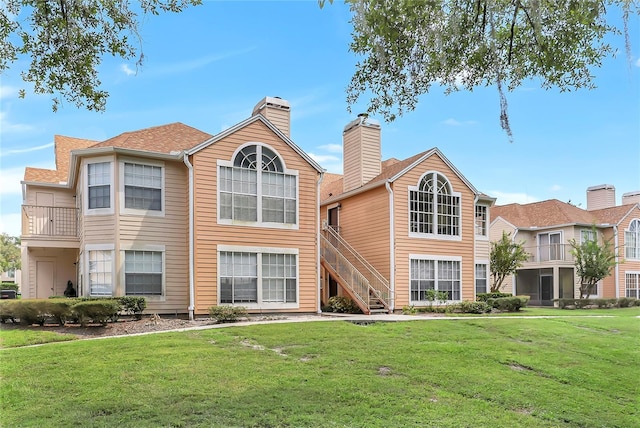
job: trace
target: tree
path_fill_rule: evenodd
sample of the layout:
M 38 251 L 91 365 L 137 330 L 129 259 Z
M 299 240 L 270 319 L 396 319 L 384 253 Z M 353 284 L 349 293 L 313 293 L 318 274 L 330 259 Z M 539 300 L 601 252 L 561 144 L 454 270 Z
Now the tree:
M 506 277 L 515 273 L 518 268 L 522 266 L 524 262 L 528 260 L 529 256 L 524 249 L 524 242 L 517 243 L 512 240 L 510 234 L 503 231 L 502 237 L 499 241 L 491 243 L 490 262 L 490 270 L 492 279 L 492 283 L 490 288 L 490 292 L 499 292 Z
M 572 248 L 571 253 L 573 256 L 577 275 L 580 279 L 580 299 L 587 298 L 600 280 L 610 275 L 612 270 L 616 263 L 615 258 L 615 254 L 611 243 L 611 239 L 604 241 L 601 246 L 596 239 L 588 239 L 580 243 L 576 242 L 574 238 L 568 242 Z M 598 236 L 594 225 L 592 236 Z
M 21 72 L 22 80 L 33 84 L 33 91 L 38 94 L 58 94 L 78 107 L 85 106 L 88 110 L 101 111 L 105 109 L 108 93 L 101 89 L 97 68 L 106 54 L 127 60 L 135 57 L 137 66 L 142 64 L 144 56 L 140 46 L 142 41 L 138 31 L 140 13 L 156 15 L 162 12 L 179 12 L 191 5 L 201 4 L 201 0 L 145 0 L 133 3 L 140 6 L 132 6 L 128 0 L 4 0 L 0 5 L 0 74 L 21 58 L 30 57 L 30 66 Z M 52 98 L 52 107 L 55 112 L 61 102 L 57 95 Z M 20 96 L 25 97 L 25 90 L 21 89 Z
M 20 238 L 12 237 L 5 233 L 1 233 L 0 236 L 0 272 L 6 272 L 13 269 L 20 269 L 21 265 L 21 253 L 19 248 L 20 244 Z
M 354 30 L 350 50 L 361 57 L 347 90 L 347 103 L 352 106 L 363 94 L 369 96 L 368 113 L 381 113 L 388 122 L 417 106 L 419 96 L 427 93 L 434 83 L 443 86 L 447 94 L 462 88 L 470 91 L 478 87 L 496 85 L 500 100 L 500 124 L 512 141 L 506 94 L 530 79 L 540 80 L 542 88 L 556 87 L 563 91 L 595 87 L 592 69 L 601 65 L 603 59 L 614 51 L 604 37 L 622 32 L 607 20 L 612 9 L 622 8 L 627 59 L 632 60 L 628 24 L 629 16 L 640 11 L 635 0 L 560 0 L 556 1 L 490 0 L 346 0 L 350 5 Z

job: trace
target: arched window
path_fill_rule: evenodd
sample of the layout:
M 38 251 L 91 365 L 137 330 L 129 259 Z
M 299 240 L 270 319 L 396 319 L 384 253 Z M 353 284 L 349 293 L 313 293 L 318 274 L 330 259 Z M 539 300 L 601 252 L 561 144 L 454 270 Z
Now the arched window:
M 261 145 L 249 145 L 239 150 L 229 167 L 222 161 L 219 172 L 219 183 L 220 195 L 219 218 L 223 220 L 233 220 L 266 223 L 296 224 L 297 212 L 297 176 L 285 172 L 283 162 L 273 150 Z
M 410 204 L 410 233 L 450 236 L 460 236 L 460 194 L 453 191 L 451 185 L 444 175 L 434 172 L 430 172 L 424 175 L 416 187 L 412 187 L 409 192 Z
M 637 260 L 640 259 L 640 219 L 633 219 L 629 225 L 629 228 L 625 232 L 625 258 Z

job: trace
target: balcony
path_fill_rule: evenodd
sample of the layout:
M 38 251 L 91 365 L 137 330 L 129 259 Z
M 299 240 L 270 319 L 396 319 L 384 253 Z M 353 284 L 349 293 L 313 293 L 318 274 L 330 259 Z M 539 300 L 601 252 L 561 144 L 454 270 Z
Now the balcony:
M 574 259 L 570 251 L 573 248 L 568 244 L 550 244 L 548 245 L 544 245 L 532 247 L 526 247 L 524 248 L 530 258 L 526 262 L 533 263 L 549 263 L 553 264 L 553 262 L 568 262 L 573 263 Z
M 74 208 L 27 205 L 22 205 L 22 236 L 43 237 L 78 238 L 78 209 Z

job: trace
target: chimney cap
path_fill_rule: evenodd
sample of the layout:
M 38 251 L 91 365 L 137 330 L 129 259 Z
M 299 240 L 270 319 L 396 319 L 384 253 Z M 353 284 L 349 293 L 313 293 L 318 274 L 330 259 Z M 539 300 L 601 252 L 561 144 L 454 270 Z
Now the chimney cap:
M 640 196 L 640 190 L 635 190 L 637 191 L 632 191 L 624 193 L 622 196 L 623 198 L 635 196 Z
M 256 104 L 253 110 L 254 115 L 260 112 L 264 108 L 268 106 L 278 109 L 285 110 L 290 110 L 290 105 L 288 101 L 283 99 L 279 97 L 274 97 L 266 96 Z
M 344 128 L 343 133 L 345 133 L 350 130 L 356 127 L 361 126 L 372 128 L 380 129 L 381 127 L 379 121 L 369 118 L 367 113 L 358 114 L 358 118 L 348 123 Z
M 587 191 L 606 190 L 615 190 L 615 189 L 614 185 L 608 184 L 602 184 L 600 185 L 592 186 L 587 188 Z

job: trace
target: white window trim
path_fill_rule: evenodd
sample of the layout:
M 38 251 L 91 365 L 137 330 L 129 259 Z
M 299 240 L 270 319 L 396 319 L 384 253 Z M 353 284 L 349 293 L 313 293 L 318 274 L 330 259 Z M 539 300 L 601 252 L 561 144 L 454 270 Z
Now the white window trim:
M 115 267 L 116 267 L 115 252 L 115 244 L 87 244 L 84 248 L 84 277 L 85 281 L 86 295 L 90 297 L 110 297 L 117 296 L 116 279 L 117 277 Z M 91 287 L 89 271 L 89 253 L 92 251 L 111 251 L 111 267 L 112 289 L 112 296 L 100 296 L 91 294 Z
M 460 300 L 449 300 L 445 301 L 445 304 L 454 304 L 462 302 L 464 300 L 463 289 L 464 278 L 463 277 L 463 265 L 461 256 L 448 256 L 440 255 L 418 254 L 409 254 L 409 261 L 408 265 L 409 271 L 409 282 L 408 286 L 409 292 L 409 304 L 413 306 L 429 306 L 431 302 L 419 301 L 415 301 L 411 300 L 411 260 L 417 259 L 418 260 L 432 260 L 436 262 L 434 266 L 435 272 L 437 272 L 437 261 L 455 261 L 460 263 Z M 475 289 L 475 281 L 474 283 L 474 291 Z M 440 279 L 436 279 L 437 282 Z M 474 269 L 475 271 L 475 264 Z
M 259 227 L 279 229 L 298 230 L 300 222 L 300 179 L 298 170 L 287 169 L 286 164 L 284 159 L 278 151 L 270 145 L 259 142 L 248 142 L 238 147 L 234 152 L 230 160 L 217 159 L 216 202 L 216 207 L 220 207 L 220 167 L 234 167 L 233 162 L 238 153 L 244 148 L 248 146 L 255 145 L 265 147 L 274 152 L 283 164 L 283 174 L 295 176 L 296 180 L 296 219 L 295 224 L 276 223 L 272 222 L 254 221 L 246 221 L 230 219 L 222 219 L 220 216 L 220 210 L 216 208 L 218 224 L 240 226 Z M 262 208 L 262 175 L 260 170 L 256 172 L 258 193 L 256 209 L 258 218 L 261 218 Z
M 640 271 L 625 271 L 624 276 L 624 295 L 626 298 L 627 290 L 627 281 L 626 279 L 627 275 L 637 275 L 638 277 L 638 285 L 639 295 L 640 293 Z
M 463 201 L 461 192 L 454 192 L 452 183 L 446 175 L 439 171 L 431 170 L 422 174 L 415 185 L 408 186 L 407 195 L 407 207 L 408 235 L 411 238 L 426 239 L 449 241 L 462 241 L 463 221 L 462 209 Z M 433 173 L 441 175 L 446 179 L 452 189 L 451 196 L 459 197 L 459 226 L 458 224 L 459 235 L 443 235 L 435 233 L 427 233 L 411 232 L 411 202 L 410 191 L 418 191 L 420 183 L 425 176 Z M 437 230 L 437 215 L 435 212 L 436 206 L 436 202 L 434 202 L 434 230 Z
M 627 260 L 640 260 L 640 233 L 636 231 L 633 232 L 629 229 L 631 228 L 631 224 L 635 221 L 639 222 L 638 227 L 640 227 L 640 219 L 634 218 L 629 223 L 628 227 L 624 231 L 624 258 Z M 638 235 L 636 242 L 636 257 L 627 257 L 627 240 L 626 233 L 637 233 Z
M 113 215 L 115 212 L 115 184 L 114 175 L 115 171 L 114 164 L 114 160 L 113 156 L 102 156 L 88 159 L 82 168 L 83 180 L 82 184 L 83 186 L 82 193 L 84 194 L 83 201 L 83 211 L 84 215 Z M 89 193 L 88 189 L 89 185 L 88 174 L 88 164 L 107 163 L 107 161 L 110 165 L 110 208 L 98 208 L 90 209 L 88 205 Z
M 486 278 L 485 276 L 486 284 L 486 292 L 488 293 L 490 289 L 489 279 L 490 277 L 490 264 L 489 260 L 476 260 L 474 264 L 474 301 L 475 301 L 477 297 L 476 288 L 476 281 L 477 279 L 475 265 L 485 265 L 486 267 Z
M 243 306 L 250 310 L 274 309 L 298 309 L 300 306 L 300 270 L 299 266 L 300 262 L 299 252 L 299 248 L 262 247 L 244 246 L 217 245 L 217 280 L 216 284 L 217 292 L 217 305 Z M 220 303 L 221 296 L 220 289 L 220 252 L 236 252 L 255 253 L 259 255 L 257 258 L 257 303 Z M 262 303 L 262 253 L 283 254 L 296 255 L 296 303 Z
M 489 239 L 489 223 L 490 215 L 489 211 L 490 207 L 487 205 L 483 204 L 476 204 L 474 207 L 474 232 L 476 240 L 483 241 L 488 241 Z M 485 233 L 484 235 L 480 234 L 476 234 L 476 223 L 475 210 L 476 206 L 480 206 L 484 207 L 486 211 L 485 214 Z
M 586 242 L 583 238 L 583 232 L 589 232 L 589 233 L 593 232 L 593 229 L 586 228 L 582 228 L 579 230 L 580 238 L 580 243 L 582 244 Z M 595 234 L 595 241 L 598 242 L 598 233 L 596 229 Z
M 162 256 L 162 295 L 136 295 L 132 297 L 144 297 L 149 302 L 166 302 L 166 258 L 165 245 L 130 243 L 127 244 L 120 244 L 120 267 L 119 271 L 120 273 L 119 278 L 122 285 L 121 296 L 127 296 L 126 291 L 125 253 L 127 251 L 140 251 L 161 252 Z
M 166 198 L 165 173 L 166 169 L 163 161 L 122 157 L 120 157 L 118 162 L 119 170 L 119 186 L 118 184 L 119 198 L 120 214 L 129 215 L 165 217 L 166 206 L 165 202 Z M 125 208 L 125 180 L 124 175 L 125 169 L 124 164 L 127 163 L 152 166 L 161 168 L 161 211 L 130 208 Z
M 536 246 L 537 258 L 538 262 L 544 263 L 549 262 L 557 262 L 566 261 L 564 257 L 565 256 L 564 251 L 565 246 L 564 239 L 564 232 L 561 228 L 560 230 L 552 230 L 541 232 L 536 233 Z M 560 234 L 560 251 L 562 251 L 562 258 L 558 259 L 552 259 L 541 261 L 541 252 L 540 235 L 550 235 L 553 234 Z M 548 244 L 549 248 L 551 244 Z

